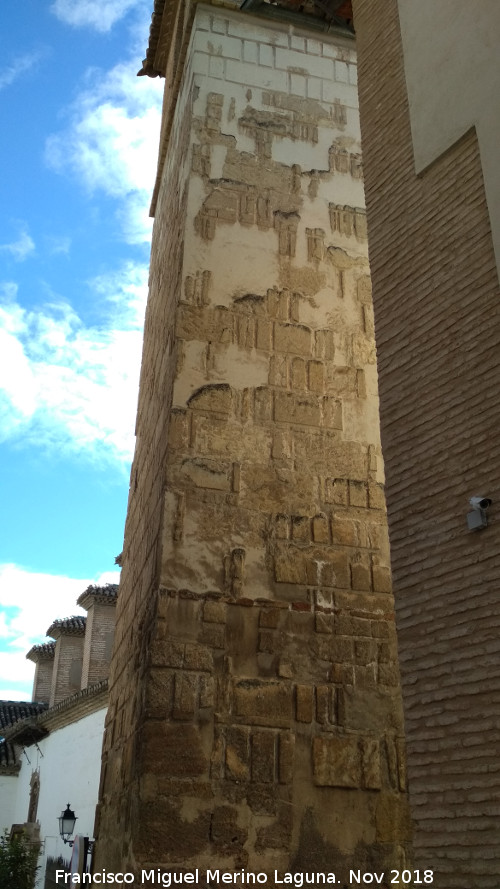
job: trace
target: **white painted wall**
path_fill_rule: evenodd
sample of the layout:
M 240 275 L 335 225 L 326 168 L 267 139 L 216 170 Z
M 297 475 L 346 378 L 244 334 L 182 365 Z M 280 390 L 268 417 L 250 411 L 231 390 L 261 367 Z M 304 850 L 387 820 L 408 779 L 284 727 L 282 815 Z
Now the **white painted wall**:
M 43 886 L 47 856 L 71 858 L 71 848 L 63 843 L 59 836 L 58 818 L 68 801 L 78 818 L 74 832 L 93 837 L 95 807 L 97 802 L 101 762 L 101 753 L 106 707 L 100 710 L 54 732 L 34 746 L 25 748 L 30 764 L 23 754 L 21 770 L 17 779 L 2 778 L 0 786 L 1 820 L 9 830 L 12 823 L 25 823 L 28 813 L 31 775 L 36 768 L 40 770 L 40 791 L 37 816 L 40 826 L 40 836 L 44 842 L 37 887 Z M 4 807 L 4 786 L 8 780 L 18 785 L 15 792 L 6 790 Z
M 17 793 L 19 781 L 17 776 L 0 776 L 0 835 L 2 835 L 6 829 L 9 831 L 12 823 L 11 813 L 15 810 L 16 804 Z
M 416 172 L 421 172 L 473 126 L 477 129 L 497 266 L 500 270 L 500 171 L 498 161 L 498 147 L 500 143 L 500 65 L 498 61 L 498 49 L 500 45 L 500 3 L 496 0 L 417 0 L 398 0 L 404 54 L 405 72 L 408 90 Z

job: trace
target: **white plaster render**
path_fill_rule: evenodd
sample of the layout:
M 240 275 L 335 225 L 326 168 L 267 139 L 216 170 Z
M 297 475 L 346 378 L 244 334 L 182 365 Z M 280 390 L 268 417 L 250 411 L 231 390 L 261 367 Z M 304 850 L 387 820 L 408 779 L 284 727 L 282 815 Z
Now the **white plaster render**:
M 21 756 L 21 770 L 16 780 L 17 790 L 8 817 L 8 828 L 14 823 L 23 823 L 27 820 L 30 794 L 30 782 L 33 771 L 40 770 L 40 790 L 36 820 L 40 823 L 40 837 L 43 842 L 37 888 L 44 885 L 46 858 L 61 856 L 66 859 L 71 858 L 71 850 L 59 837 L 58 817 L 69 802 L 77 817 L 75 833 L 93 837 L 95 811 L 98 795 L 102 742 L 106 709 L 104 708 L 57 730 L 38 742 L 38 747 L 30 746 L 26 750 L 30 763 L 25 755 Z M 5 819 L 4 798 L 2 794 L 2 812 Z
M 500 115 L 498 105 L 500 90 L 500 67 L 498 63 L 498 48 L 500 44 L 500 5 L 497 0 L 482 0 L 478 4 L 467 0 L 421 0 L 398 0 L 416 171 L 420 173 L 475 125 L 477 131 L 497 265 L 500 270 L 500 175 L 498 161 L 498 147 L 500 143 Z
M 295 25 L 279 21 L 267 20 L 265 26 L 261 26 L 254 18 L 243 19 L 239 12 L 233 13 L 227 9 L 214 14 L 213 8 L 198 4 L 194 29 L 199 35 L 197 41 L 203 39 L 200 32 L 211 32 L 218 37 L 207 38 L 214 43 L 232 37 L 276 48 L 276 53 L 282 49 L 303 52 L 303 63 L 307 58 L 308 67 L 314 64 L 314 56 L 340 61 L 339 78 L 345 77 L 344 65 L 356 67 L 356 53 L 351 39 L 343 37 L 340 32 L 330 35 L 322 34 L 320 39 L 312 39 L 306 36 L 310 32 Z M 197 42 L 190 47 L 198 47 Z
M 207 307 L 207 319 L 217 306 L 238 312 L 237 298 L 251 293 L 265 300 L 268 287 L 298 291 L 295 320 L 312 328 L 332 327 L 336 353 L 324 393 L 335 399 L 338 386 L 345 382 L 343 429 L 329 432 L 339 440 L 339 454 L 331 457 L 343 461 L 342 441 L 357 441 L 380 452 L 373 342 L 362 332 L 364 308 L 358 298 L 358 280 L 369 273 L 365 239 L 332 232 L 329 204 L 365 208 L 363 183 L 348 172 L 331 172 L 331 144 L 355 156 L 361 152 L 355 88 L 347 83 L 353 52 L 333 47 L 330 58 L 325 53 L 328 42 L 310 40 L 309 57 L 303 52 L 306 38 L 293 33 L 282 34 L 239 17 L 235 23 L 225 9 L 218 17 L 198 7 L 174 127 L 174 135 L 192 99 L 191 148 L 186 163 L 191 169 L 188 184 L 182 302 L 189 305 L 186 278 L 200 282 L 200 273 L 208 274 L 209 283 L 195 305 Z M 188 587 L 194 582 L 206 592 L 218 587 L 228 549 L 245 544 L 247 569 L 255 596 L 269 597 L 269 571 L 262 558 L 262 533 L 255 503 L 272 502 L 278 486 L 292 509 L 315 511 L 315 493 L 311 490 L 295 491 L 293 475 L 284 464 L 274 475 L 269 468 L 271 449 L 277 447 L 270 429 L 249 424 L 240 449 L 221 421 L 219 433 L 202 413 L 194 415 L 191 432 L 195 453 L 204 454 L 210 438 L 210 457 L 185 458 L 170 469 L 165 498 L 164 526 L 180 529 L 163 543 L 162 576 L 169 586 Z M 279 232 L 273 222 L 244 224 L 234 212 L 218 217 L 208 236 L 202 234 L 200 212 L 205 200 L 218 191 L 220 199 L 251 180 L 252 157 L 256 159 L 257 145 L 251 121 L 254 114 L 273 114 L 286 120 L 292 109 L 317 116 L 317 141 L 310 137 L 293 138 L 274 132 L 270 141 L 268 165 L 259 165 L 260 187 L 275 189 L 280 176 L 289 177 L 293 164 L 299 178 L 288 198 L 290 209 L 299 207 L 294 258 L 278 255 Z M 269 387 L 269 353 L 231 340 L 237 333 L 239 320 L 224 341 L 208 342 L 206 333 L 193 331 L 181 346 L 173 395 L 174 407 L 185 409 L 192 394 L 210 384 L 231 382 L 231 410 L 242 411 L 245 392 Z M 212 490 L 237 494 L 252 531 L 220 526 L 217 540 L 200 540 L 200 524 Z M 258 492 L 247 475 L 244 450 L 250 446 L 263 457 Z M 309 254 L 311 232 L 324 232 L 324 253 L 315 260 Z M 305 97 L 310 82 L 319 84 L 312 108 L 294 98 L 294 82 Z M 287 427 L 277 422 L 284 459 L 290 458 Z M 203 54 L 209 58 L 208 77 L 197 74 Z M 348 103 L 346 124 L 338 116 L 338 102 Z M 296 67 L 294 71 L 275 71 L 270 63 Z M 184 497 L 189 502 L 181 523 L 177 523 Z M 358 390 L 364 387 L 371 400 L 370 410 Z M 200 489 L 204 491 L 202 508 L 195 503 Z M 309 76 L 313 66 L 323 78 Z M 382 479 L 382 460 L 378 460 L 378 478 Z M 275 336 L 287 325 L 277 322 Z M 282 107 L 279 92 L 287 96 Z M 332 82 L 335 72 L 341 82 Z
M 0 833 L 2 836 L 5 830 L 10 831 L 13 822 L 12 813 L 17 811 L 17 796 L 19 784 L 19 779 L 17 775 L 7 776 L 5 775 L 0 777 Z M 25 818 L 28 810 L 26 805 Z
M 268 377 L 268 358 L 255 349 L 244 352 L 236 345 L 210 344 L 208 355 L 206 342 L 193 341 L 185 344 L 183 358 L 186 368 L 189 368 L 189 374 L 183 374 L 176 378 L 174 385 L 173 402 L 174 407 L 185 407 L 190 396 L 199 388 L 208 383 L 226 381 L 230 376 L 232 388 L 242 390 L 250 386 L 254 387 L 266 385 Z
M 343 406 L 343 412 L 344 436 L 345 440 L 362 441 L 367 444 L 372 444 L 376 447 L 380 447 L 379 436 L 374 431 L 378 415 L 379 401 L 372 397 L 369 401 L 365 400 L 361 401 L 344 399 Z M 379 473 L 376 481 L 383 481 L 383 476 Z M 383 463 L 379 459 L 378 464 Z

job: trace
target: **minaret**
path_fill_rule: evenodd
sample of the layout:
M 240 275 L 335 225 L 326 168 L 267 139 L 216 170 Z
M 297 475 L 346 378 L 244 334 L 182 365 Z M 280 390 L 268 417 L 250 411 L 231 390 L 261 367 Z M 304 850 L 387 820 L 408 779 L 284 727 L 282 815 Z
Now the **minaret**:
M 152 206 L 155 220 L 134 463 L 132 471 L 97 824 L 96 868 L 134 872 L 140 886 L 142 869 L 199 870 L 202 883 L 209 868 L 267 874 L 271 886 L 275 872 L 334 872 L 339 885 L 349 883 L 349 869 L 378 873 L 405 866 L 409 836 L 400 694 L 378 424 L 377 376 L 368 262 L 356 84 L 356 55 L 352 33 L 314 7 L 299 13 L 288 7 L 157 3 L 143 73 L 166 77 L 158 176 Z

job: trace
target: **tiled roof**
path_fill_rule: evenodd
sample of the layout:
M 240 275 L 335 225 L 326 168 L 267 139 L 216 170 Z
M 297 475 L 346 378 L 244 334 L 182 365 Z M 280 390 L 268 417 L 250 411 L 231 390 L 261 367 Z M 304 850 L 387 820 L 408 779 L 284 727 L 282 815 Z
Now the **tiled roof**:
M 85 715 L 107 706 L 108 680 L 106 679 L 88 686 L 49 708 L 47 704 L 32 705 L 40 708 L 39 712 L 19 720 L 9 727 L 4 728 L 5 740 L 16 745 L 28 746 L 47 736 L 50 732 L 79 719 Z
M 245 11 L 250 11 L 262 15 L 269 15 L 276 16 L 276 6 L 301 17 L 306 26 L 311 17 L 335 26 L 353 30 L 352 0 L 244 0 L 239 7 Z
M 118 584 L 107 584 L 102 586 L 91 585 L 77 598 L 77 604 L 83 607 L 86 607 L 84 603 L 90 598 L 95 598 L 113 605 L 116 601 L 118 596 Z
M 54 621 L 50 626 L 46 632 L 46 635 L 56 639 L 60 634 L 78 635 L 83 635 L 85 632 L 86 618 L 81 616 L 72 616 L 65 619 L 59 619 Z
M 152 15 L 149 37 L 149 43 L 146 53 L 146 57 L 143 61 L 143 66 L 138 73 L 140 76 L 146 74 L 151 77 L 159 76 L 161 72 L 154 68 L 154 60 L 159 38 L 162 18 L 165 5 L 165 0 L 154 0 L 154 7 Z
M 8 769 L 16 766 L 19 767 L 19 763 L 14 745 L 0 738 L 0 769 L 4 770 L 6 768 Z
M 41 660 L 49 660 L 54 658 L 56 644 L 54 641 L 49 643 L 45 643 L 34 645 L 26 655 L 26 658 L 35 662 L 35 663 Z
M 18 721 L 26 718 L 35 716 L 47 709 L 48 703 L 34 702 L 0 701 L 0 730 L 9 727 Z
M 338 26 L 346 27 L 353 31 L 352 0 L 246 0 L 239 4 L 234 2 L 234 7 L 264 13 L 268 10 L 272 12 L 272 7 L 278 6 L 304 15 L 306 23 L 308 14 Z M 166 5 L 166 0 L 154 0 L 154 4 L 150 29 L 148 46 L 142 67 L 138 74 L 153 77 L 164 76 L 165 72 L 154 65 L 161 36 L 162 20 Z

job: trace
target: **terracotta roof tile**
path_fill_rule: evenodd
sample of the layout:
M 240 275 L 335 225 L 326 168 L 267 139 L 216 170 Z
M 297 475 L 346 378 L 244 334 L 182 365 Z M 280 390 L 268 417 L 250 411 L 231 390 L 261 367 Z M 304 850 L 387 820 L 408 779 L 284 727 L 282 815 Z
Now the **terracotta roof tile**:
M 47 709 L 48 703 L 36 702 L 0 701 L 0 730 L 10 726 L 22 719 L 35 716 Z
M 0 738 L 0 768 L 12 768 L 16 766 L 19 767 L 19 763 L 14 745 Z
M 145 75 L 152 77 L 160 76 L 163 73 L 155 69 L 154 62 L 157 47 L 160 34 L 161 22 L 165 5 L 165 0 L 155 0 L 150 29 L 148 46 L 141 70 L 138 72 L 138 76 Z
M 35 663 L 41 660 L 49 660 L 54 658 L 56 643 L 54 642 L 51 642 L 34 645 L 26 655 L 26 658 L 35 662 Z
M 107 584 L 102 586 L 91 585 L 77 598 L 77 604 L 83 607 L 87 607 L 84 603 L 90 598 L 93 598 L 109 602 L 109 604 L 113 604 L 117 601 L 119 585 L 117 584 Z
M 55 620 L 50 626 L 46 632 L 46 635 L 56 639 L 60 634 L 78 635 L 83 635 L 85 632 L 86 618 L 78 615 L 62 619 Z

